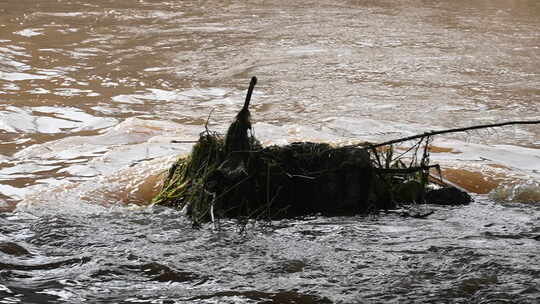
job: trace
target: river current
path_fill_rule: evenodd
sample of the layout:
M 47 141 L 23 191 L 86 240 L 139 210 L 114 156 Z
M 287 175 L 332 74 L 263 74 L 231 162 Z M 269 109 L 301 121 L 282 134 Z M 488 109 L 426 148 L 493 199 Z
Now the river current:
M 528 0 L 433 1 L 429 0 L 285 1 L 155 1 L 3 0 L 0 4 L 0 304 L 17 303 L 538 303 L 540 288 L 540 126 L 518 125 L 434 137 L 430 162 L 441 164 L 445 178 L 472 193 L 475 202 L 461 207 L 418 206 L 435 212 L 423 220 L 391 213 L 360 217 L 314 217 L 250 224 L 242 234 L 234 221 L 225 221 L 218 231 L 211 224 L 195 230 L 178 210 L 150 205 L 165 171 L 176 158 L 191 151 L 191 143 L 170 143 L 174 140 L 193 141 L 205 127 L 222 133 L 241 107 L 251 75 L 259 78 L 250 106 L 255 134 L 265 145 L 305 141 L 327 142 L 338 145 L 367 141 L 379 142 L 434 130 L 517 120 L 540 120 L 540 1 Z

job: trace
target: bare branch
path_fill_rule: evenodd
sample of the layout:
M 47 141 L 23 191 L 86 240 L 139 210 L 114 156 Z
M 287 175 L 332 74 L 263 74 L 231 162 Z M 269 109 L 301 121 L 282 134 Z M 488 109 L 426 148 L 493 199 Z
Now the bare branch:
M 371 149 L 379 147 L 407 141 L 441 134 L 461 132 L 466 132 L 472 130 L 488 128 L 500 127 L 510 125 L 519 125 L 540 124 L 540 120 L 534 120 L 532 121 L 512 121 L 500 123 L 479 125 L 467 127 L 448 129 L 436 131 L 432 131 L 403 138 L 396 139 L 388 141 L 382 143 L 374 144 L 367 146 L 366 147 L 364 143 L 355 145 L 347 146 L 343 147 L 354 147 L 365 146 L 364 149 Z

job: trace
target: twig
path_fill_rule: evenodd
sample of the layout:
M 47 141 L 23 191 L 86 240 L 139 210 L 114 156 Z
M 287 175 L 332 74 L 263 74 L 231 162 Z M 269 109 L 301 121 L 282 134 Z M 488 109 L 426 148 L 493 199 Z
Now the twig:
M 364 149 L 370 149 L 402 142 L 425 137 L 449 133 L 462 132 L 479 129 L 487 128 L 500 127 L 508 125 L 521 125 L 536 124 L 540 124 L 540 120 L 534 120 L 532 121 L 512 121 L 500 123 L 479 125 L 468 127 L 457 128 L 434 131 L 427 132 L 403 138 L 396 139 L 381 143 L 369 145 L 364 147 Z M 365 143 L 346 146 L 343 147 L 357 147 L 364 146 Z
M 317 179 L 315 177 L 305 176 L 306 175 L 290 174 L 285 172 L 286 175 L 290 178 L 297 177 L 307 179 L 313 180 Z
M 416 148 L 416 150 L 414 154 L 412 155 L 416 155 L 417 150 L 418 150 L 417 146 L 419 146 L 423 140 L 422 138 L 418 143 L 415 144 L 410 147 L 404 152 L 399 155 L 391 160 L 391 162 L 394 162 L 400 160 L 400 158 L 409 152 Z
M 212 108 L 212 109 L 209 114 L 205 123 L 205 129 L 208 135 L 209 133 L 210 135 L 210 132 L 208 128 L 209 121 L 212 114 L 215 109 L 216 108 Z
M 434 165 L 424 165 L 416 167 L 402 168 L 376 168 L 377 171 L 386 173 L 395 174 L 407 174 L 425 170 L 428 170 L 432 168 L 439 168 L 438 164 Z

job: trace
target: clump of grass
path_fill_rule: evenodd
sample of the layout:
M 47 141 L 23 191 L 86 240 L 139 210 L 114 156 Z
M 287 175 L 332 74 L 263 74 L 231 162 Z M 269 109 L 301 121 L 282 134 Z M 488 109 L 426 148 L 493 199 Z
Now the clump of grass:
M 153 203 L 182 209 L 197 222 L 206 217 L 210 210 L 210 206 L 209 202 L 212 197 L 212 193 L 208 191 L 210 178 L 216 171 L 223 161 L 224 157 L 224 142 L 222 138 L 219 134 L 206 131 L 201 134 L 198 141 L 194 146 L 189 156 L 178 159 L 176 163 L 169 169 L 168 174 L 164 181 L 162 189 L 158 195 L 153 199 Z

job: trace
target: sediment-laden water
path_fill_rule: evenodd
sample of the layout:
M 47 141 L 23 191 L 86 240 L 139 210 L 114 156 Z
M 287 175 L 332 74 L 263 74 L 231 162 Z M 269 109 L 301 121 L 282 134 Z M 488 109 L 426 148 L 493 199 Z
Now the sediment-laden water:
M 540 2 L 531 0 L 493 1 L 220 1 L 3 1 L 0 5 L 0 303 L 508 303 L 535 303 L 540 296 L 540 126 L 516 126 L 435 137 L 430 161 L 442 164 L 445 177 L 474 194 L 475 203 L 464 207 L 421 206 L 436 212 L 424 220 L 390 214 L 366 217 L 310 218 L 251 225 L 242 235 L 234 222 L 225 222 L 220 232 L 209 226 L 197 230 L 176 210 L 148 205 L 159 184 L 162 172 L 179 156 L 190 151 L 190 144 L 172 144 L 171 140 L 194 140 L 207 124 L 212 130 L 223 131 L 240 108 L 251 75 L 259 78 L 250 107 L 256 136 L 265 144 L 281 144 L 297 141 L 322 141 L 337 144 L 387 140 L 431 130 L 523 119 L 540 119 Z

